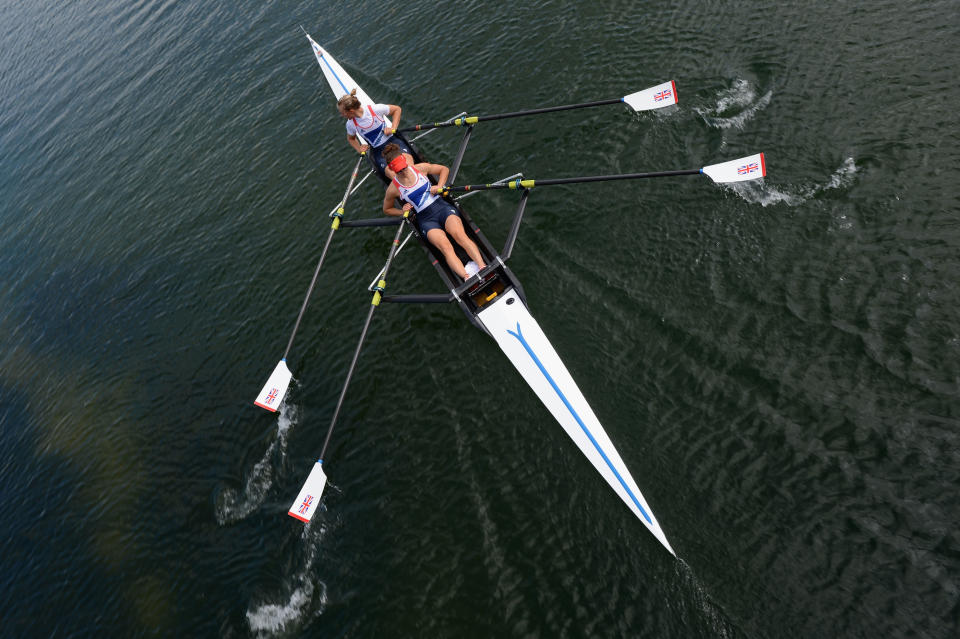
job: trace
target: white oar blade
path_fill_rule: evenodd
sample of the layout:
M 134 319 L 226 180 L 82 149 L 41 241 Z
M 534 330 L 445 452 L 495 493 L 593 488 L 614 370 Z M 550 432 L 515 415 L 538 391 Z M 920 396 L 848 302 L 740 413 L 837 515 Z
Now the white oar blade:
M 277 365 L 264 386 L 255 402 L 256 405 L 275 413 L 286 394 L 292 375 L 288 369 L 284 358 Z
M 327 478 L 322 468 L 322 462 L 318 461 L 314 466 L 296 499 L 288 511 L 290 516 L 304 522 L 310 521 L 319 503 Z
M 701 168 L 701 172 L 707 175 L 715 182 L 719 183 L 742 182 L 761 178 L 766 176 L 764 153 L 754 155 Z
M 656 109 L 672 105 L 677 103 L 677 94 L 674 81 L 670 81 L 623 97 L 622 100 L 636 111 Z

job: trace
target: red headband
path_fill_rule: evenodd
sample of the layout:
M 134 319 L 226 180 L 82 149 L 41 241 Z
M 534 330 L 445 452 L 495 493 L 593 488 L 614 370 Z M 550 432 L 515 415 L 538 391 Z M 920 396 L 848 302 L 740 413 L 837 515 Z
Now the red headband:
M 405 158 L 402 154 L 390 161 L 388 165 L 390 169 L 397 173 L 408 167 L 408 165 Z

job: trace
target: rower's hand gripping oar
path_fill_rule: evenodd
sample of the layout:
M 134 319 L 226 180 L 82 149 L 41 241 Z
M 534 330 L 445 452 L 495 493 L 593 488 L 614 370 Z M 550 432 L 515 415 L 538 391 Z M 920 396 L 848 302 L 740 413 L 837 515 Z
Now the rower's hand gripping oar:
M 468 126 L 481 122 L 518 117 L 622 103 L 626 103 L 635 111 L 651 110 L 666 107 L 677 103 L 677 93 L 673 80 L 618 98 L 560 106 L 483 116 L 473 116 L 457 118 L 450 121 L 415 125 L 410 127 L 402 128 L 398 131 L 402 133 L 452 126 Z
M 345 193 L 338 208 L 331 214 L 333 221 L 322 252 L 303 302 L 283 356 L 271 374 L 254 403 L 259 406 L 274 413 L 281 403 L 287 391 L 292 375 L 287 366 L 286 359 L 292 346 L 293 341 L 317 280 L 319 272 L 323 263 L 335 231 L 339 228 L 341 219 L 344 213 L 347 200 L 358 174 L 360 165 L 363 160 L 362 153 L 352 173 Z
M 326 483 L 326 476 L 322 466 L 327 447 L 329 443 L 346 393 L 375 310 L 379 305 L 386 286 L 386 278 L 393 259 L 398 249 L 400 235 L 403 229 L 403 224 L 399 224 L 388 257 L 382 272 L 382 277 L 375 288 L 370 308 L 349 368 L 346 378 L 318 459 L 288 512 L 289 515 L 304 522 L 309 522 L 315 511 Z M 403 219 L 409 222 L 409 212 L 404 212 Z
M 711 178 L 715 183 L 729 183 L 747 181 L 766 177 L 764 153 L 754 155 L 696 169 L 579 177 L 540 180 L 526 179 L 518 179 L 503 183 L 455 186 L 447 186 L 443 193 L 499 189 L 528 189 L 539 186 L 591 182 L 704 174 Z

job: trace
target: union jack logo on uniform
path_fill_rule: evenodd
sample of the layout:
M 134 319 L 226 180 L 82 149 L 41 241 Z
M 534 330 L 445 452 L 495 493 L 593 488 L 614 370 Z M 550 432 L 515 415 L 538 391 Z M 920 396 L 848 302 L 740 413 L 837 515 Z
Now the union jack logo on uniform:
M 307 495 L 304 499 L 300 506 L 299 505 L 298 512 L 301 514 L 305 514 L 310 508 L 314 499 L 313 495 Z
M 654 98 L 655 101 L 662 101 L 668 99 L 672 96 L 672 91 L 668 89 L 655 93 Z
M 759 170 L 759 164 L 755 162 L 738 167 L 738 175 L 745 175 Z

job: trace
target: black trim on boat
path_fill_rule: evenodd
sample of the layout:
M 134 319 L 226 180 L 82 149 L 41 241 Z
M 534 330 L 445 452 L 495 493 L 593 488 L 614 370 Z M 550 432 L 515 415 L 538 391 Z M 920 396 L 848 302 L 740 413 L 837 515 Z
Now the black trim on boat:
M 445 200 L 456 208 L 462 219 L 466 233 L 477 245 L 487 265 L 481 272 L 464 282 L 448 266 L 441 252 L 428 241 L 416 222 L 416 216 L 412 214 L 410 227 L 449 292 L 444 294 L 407 295 L 385 296 L 383 302 L 408 303 L 437 303 L 447 301 L 456 301 L 470 321 L 480 330 L 488 332 L 475 316 L 487 303 L 511 290 L 515 290 L 525 306 L 526 297 L 522 287 L 493 246 L 472 219 L 457 202 L 448 196 L 444 196 Z M 343 221 L 343 227 L 388 226 L 400 223 L 402 218 L 388 218 L 351 221 Z M 411 151 L 416 164 L 425 161 L 416 147 L 401 134 L 395 134 Z M 511 250 L 526 199 L 525 192 L 507 245 Z M 469 128 L 461 141 L 455 162 L 458 169 L 471 134 Z M 368 155 L 368 162 L 386 188 L 391 182 Z M 462 247 L 454 243 L 454 249 L 465 264 L 469 259 Z M 431 182 L 436 183 L 435 177 L 429 176 Z

